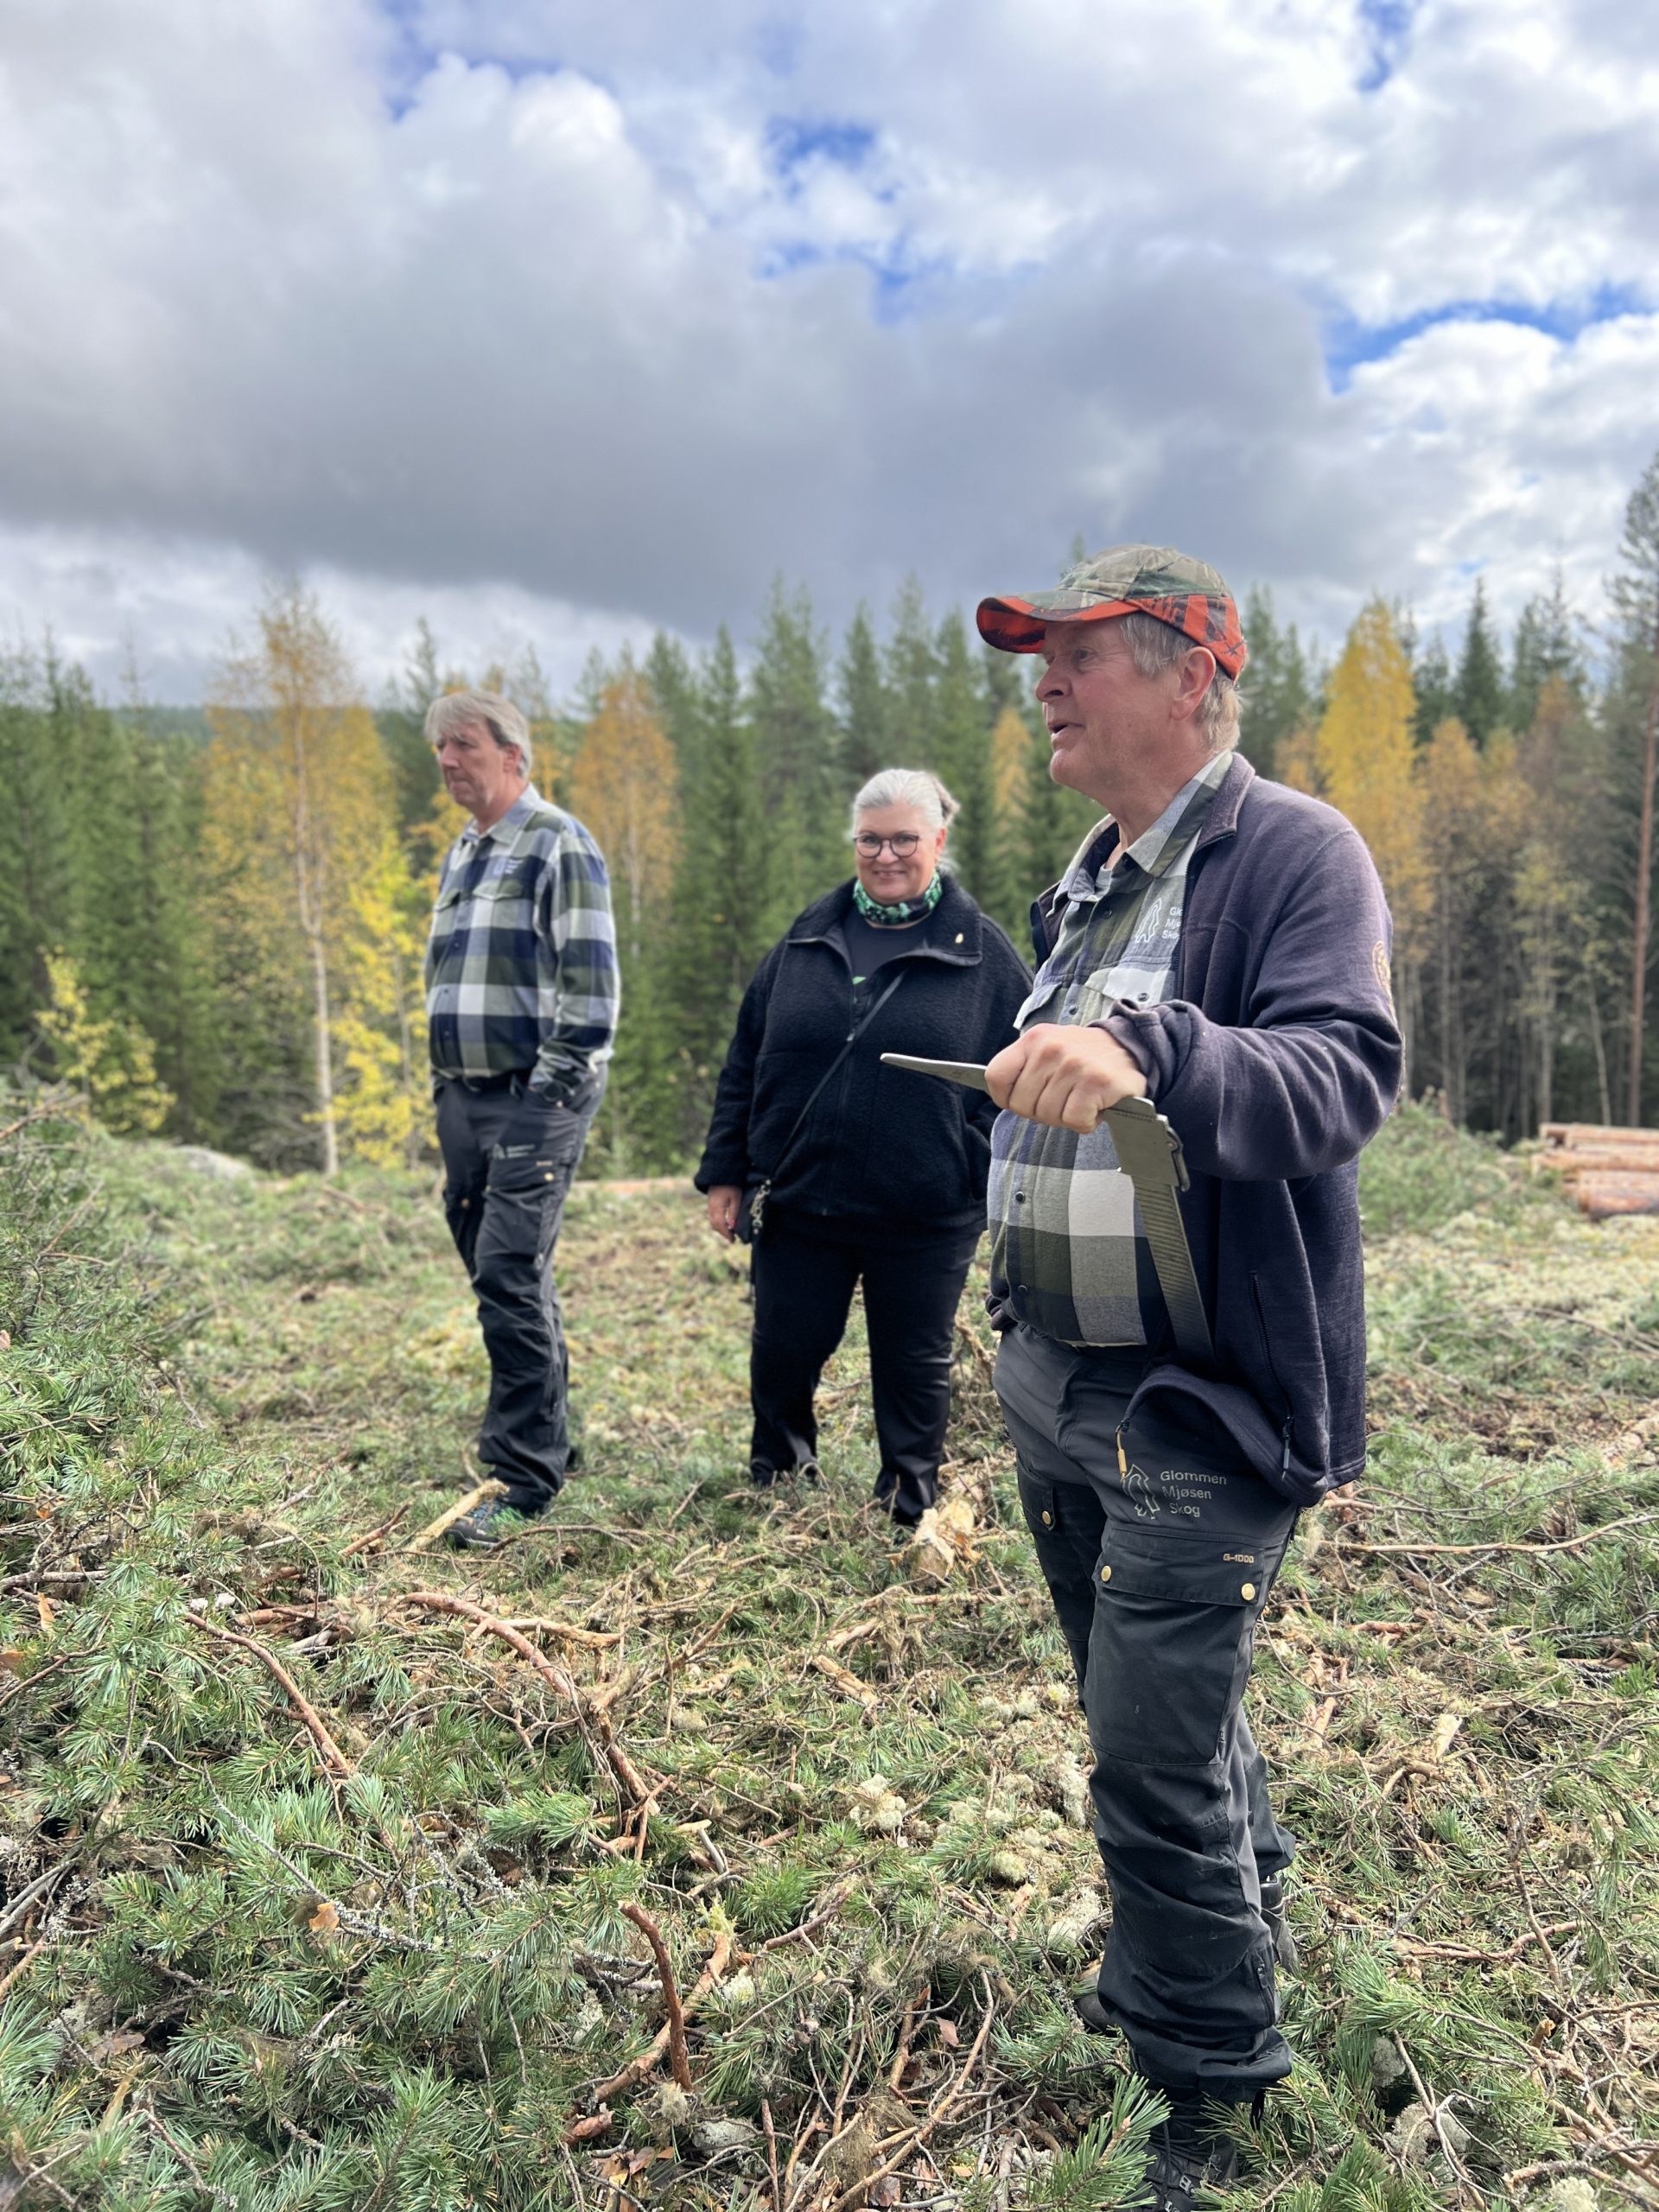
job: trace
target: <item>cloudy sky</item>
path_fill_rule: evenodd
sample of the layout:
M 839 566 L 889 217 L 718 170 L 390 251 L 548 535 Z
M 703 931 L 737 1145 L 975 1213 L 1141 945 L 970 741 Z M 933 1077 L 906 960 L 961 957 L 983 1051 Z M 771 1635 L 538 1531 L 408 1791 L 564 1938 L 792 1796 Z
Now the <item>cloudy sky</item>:
M 1630 0 L 10 0 L 0 19 L 0 639 L 45 624 L 111 686 L 130 636 L 151 696 L 188 700 L 270 575 L 314 582 L 372 683 L 398 662 L 422 611 L 452 657 L 474 662 L 531 643 L 562 684 L 588 651 L 664 624 L 702 641 L 722 618 L 749 631 L 773 573 L 805 582 L 831 620 L 917 573 L 935 605 L 1050 580 L 1071 542 L 1146 537 L 1198 550 L 1329 639 L 1374 588 L 1453 625 L 1479 573 L 1505 616 L 1560 563 L 1587 608 L 1612 560 L 1624 500 L 1659 436 L 1659 29 Z

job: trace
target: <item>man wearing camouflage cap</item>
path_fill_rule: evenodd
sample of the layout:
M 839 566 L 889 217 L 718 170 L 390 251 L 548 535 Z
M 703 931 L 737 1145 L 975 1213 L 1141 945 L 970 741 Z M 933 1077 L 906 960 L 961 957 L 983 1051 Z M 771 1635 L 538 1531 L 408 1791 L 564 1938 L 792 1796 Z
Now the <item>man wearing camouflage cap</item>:
M 1021 1502 L 1076 1669 L 1096 1762 L 1090 1787 L 1114 1918 L 1096 1986 L 1077 2000 L 1090 2025 L 1122 2031 L 1138 2069 L 1169 2099 L 1148 2177 L 1158 2212 L 1183 2212 L 1236 2171 L 1226 2107 L 1251 2107 L 1292 2065 L 1277 2020 L 1274 1966 L 1294 1963 L 1281 1880 L 1294 1848 L 1269 1806 L 1265 1769 L 1241 1708 L 1255 1626 L 1301 1508 L 1358 1473 L 1364 1457 L 1363 1284 L 1355 1160 L 1395 1103 L 1402 1058 L 1389 984 L 1389 920 L 1377 875 L 1357 834 L 1332 808 L 1259 778 L 1236 749 L 1244 644 L 1234 601 L 1215 569 L 1171 550 L 1131 544 L 1079 563 L 1055 591 L 984 600 L 977 623 L 992 646 L 1042 658 L 1036 693 L 1051 734 L 1051 775 L 1107 810 L 1059 880 L 1033 909 L 1039 972 L 1013 1044 L 989 1064 L 988 1086 L 999 1104 L 989 1192 L 993 1308 L 1003 1332 L 995 1380 L 1018 1455 Z M 1166 1305 L 1143 1217 L 1099 1114 L 1147 1096 L 1179 1138 L 1192 1183 L 1179 1209 L 1211 1344 Z

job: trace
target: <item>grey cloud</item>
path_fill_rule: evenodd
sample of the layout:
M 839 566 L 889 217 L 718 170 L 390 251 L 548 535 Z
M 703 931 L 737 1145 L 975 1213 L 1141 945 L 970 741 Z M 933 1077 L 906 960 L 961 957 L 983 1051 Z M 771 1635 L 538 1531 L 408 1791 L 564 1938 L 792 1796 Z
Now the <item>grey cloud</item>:
M 73 24 L 35 0 L 0 79 L 0 510 L 15 536 L 60 529 L 228 548 L 227 567 L 323 569 L 359 580 L 360 620 L 406 623 L 410 593 L 449 593 L 463 621 L 489 592 L 565 637 L 661 621 L 696 637 L 751 613 L 773 570 L 804 577 L 831 615 L 918 571 L 937 601 L 1047 576 L 1075 531 L 1190 543 L 1238 580 L 1271 576 L 1291 606 L 1330 628 L 1374 587 L 1433 603 L 1457 560 L 1521 550 L 1538 519 L 1516 486 L 1524 449 L 1559 473 L 1548 513 L 1576 531 L 1649 429 L 1637 330 L 1630 369 L 1586 339 L 1553 378 L 1503 360 L 1502 404 L 1483 412 L 1456 397 L 1479 337 L 1441 332 L 1332 397 L 1320 360 L 1318 303 L 1338 296 L 1378 302 L 1469 288 L 1468 238 L 1494 257 L 1484 278 L 1560 255 L 1575 219 L 1624 283 L 1646 283 L 1654 249 L 1624 251 L 1652 164 L 1622 124 L 1586 150 L 1593 53 L 1545 123 L 1521 113 L 1478 192 L 1450 13 L 1421 16 L 1404 90 L 1364 104 L 1351 89 L 1356 46 L 1304 13 L 1304 46 L 1207 0 L 1120 14 L 1118 36 L 1036 47 L 1014 35 L 1013 0 L 804 12 L 792 76 L 766 60 L 777 12 L 728 0 L 710 10 L 427 6 L 416 53 L 372 10 L 293 0 L 282 11 L 91 9 Z M 785 205 L 766 188 L 766 117 L 791 107 L 869 120 L 884 196 Z M 756 268 L 794 223 L 833 257 L 868 224 L 873 254 L 901 238 L 942 265 L 882 322 L 858 260 L 834 257 L 763 281 Z M 1537 148 L 1582 169 L 1576 203 L 1514 182 Z M 1446 364 L 1451 443 L 1424 435 L 1417 359 Z M 1231 76 L 1172 67 L 1206 22 Z M 1031 250 L 988 232 L 1009 207 L 1029 211 Z M 1604 208 L 1598 159 L 1630 201 Z M 930 33 L 950 67 L 923 69 Z

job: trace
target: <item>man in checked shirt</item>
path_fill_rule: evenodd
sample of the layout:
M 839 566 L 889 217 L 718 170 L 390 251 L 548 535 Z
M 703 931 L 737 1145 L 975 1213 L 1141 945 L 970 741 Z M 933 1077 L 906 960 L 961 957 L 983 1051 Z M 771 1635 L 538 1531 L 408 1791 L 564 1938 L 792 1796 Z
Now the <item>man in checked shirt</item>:
M 530 780 L 529 727 L 516 706 L 491 692 L 454 692 L 434 702 L 425 722 L 449 795 L 472 816 L 443 862 L 426 960 L 429 1030 L 448 1225 L 472 1281 L 492 1371 L 492 1389 L 478 1444 L 480 1460 L 507 1487 L 505 1498 L 486 1500 L 450 1527 L 448 1541 L 458 1548 L 491 1548 L 503 1509 L 531 1516 L 543 1510 L 562 1486 L 572 1460 L 567 1420 L 568 1362 L 552 1262 L 566 1196 L 604 1089 L 619 1011 L 618 976 L 607 869 L 596 844 L 580 822 L 542 798 Z
M 992 646 L 1041 657 L 1036 690 L 1052 738 L 1051 775 L 1107 810 L 1063 876 L 1033 909 L 1039 970 L 1014 1043 L 989 1064 L 987 1085 L 999 1105 L 988 1196 L 993 1306 L 1003 1331 L 995 1382 L 1018 1455 L 1021 1503 L 1075 1666 L 1095 1758 L 1091 1792 L 1114 1917 L 1096 1985 L 1077 1999 L 1086 2024 L 1125 2036 L 1135 2066 L 1169 2101 L 1147 2177 L 1158 2212 L 1183 2212 L 1236 2171 L 1230 2119 L 1291 2070 L 1274 1997 L 1274 1967 L 1294 1964 L 1281 1879 L 1294 1848 L 1269 1805 L 1265 1768 L 1241 1708 L 1258 1619 L 1301 1508 L 1363 1465 L 1364 1325 L 1356 1158 L 1394 1104 L 1402 1059 L 1389 983 L 1389 919 L 1372 861 L 1355 830 L 1328 805 L 1261 779 L 1236 749 L 1244 643 L 1232 596 L 1214 569 L 1169 549 L 1130 544 L 1078 564 L 1056 591 L 983 601 L 977 623 Z M 1210 1363 L 1179 1355 L 1135 1203 L 1099 1113 L 1145 1095 L 1180 1137 L 1192 1181 L 1180 1210 L 1216 1351 Z

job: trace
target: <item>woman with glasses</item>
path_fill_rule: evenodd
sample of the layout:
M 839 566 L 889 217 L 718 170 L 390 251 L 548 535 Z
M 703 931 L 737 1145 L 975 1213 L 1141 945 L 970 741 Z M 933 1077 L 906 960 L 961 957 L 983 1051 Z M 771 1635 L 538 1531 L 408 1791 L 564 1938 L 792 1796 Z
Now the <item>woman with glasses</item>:
M 869 779 L 851 810 L 855 876 L 810 905 L 762 962 L 746 995 L 720 1080 L 708 1143 L 696 1179 L 716 1234 L 752 1241 L 753 1300 L 750 1478 L 759 1486 L 817 1472 L 814 1392 L 823 1367 L 842 1339 L 855 1287 L 862 1281 L 880 1464 L 874 1498 L 897 1522 L 912 1526 L 935 1499 L 946 1429 L 954 1320 L 966 1273 L 982 1230 L 994 1107 L 987 1095 L 880 1065 L 883 1051 L 982 1063 L 1009 1042 L 1031 978 L 1009 939 L 944 870 L 944 851 L 957 803 L 931 772 L 889 768 Z

